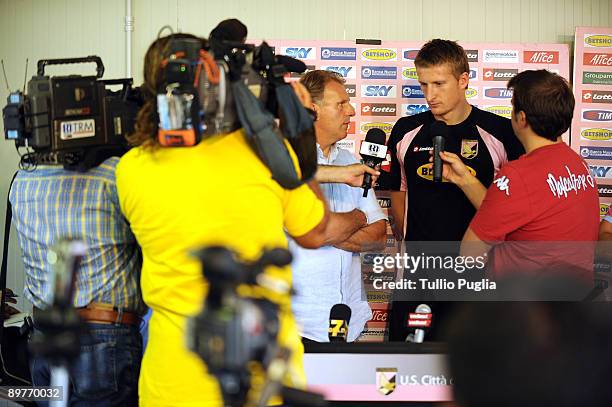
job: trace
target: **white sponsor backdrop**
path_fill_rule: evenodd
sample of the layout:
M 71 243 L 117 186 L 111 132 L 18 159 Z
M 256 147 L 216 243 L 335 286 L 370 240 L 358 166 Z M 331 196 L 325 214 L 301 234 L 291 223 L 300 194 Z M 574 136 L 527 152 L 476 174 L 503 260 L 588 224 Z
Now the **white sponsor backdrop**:
M 598 183 L 600 192 L 600 215 L 604 216 L 612 202 L 612 197 L 609 191 L 612 187 L 612 28 L 598 27 L 577 27 L 575 37 L 574 78 L 573 83 L 576 105 L 572 127 L 572 146 L 588 163 L 592 173 Z
M 389 135 L 395 122 L 401 117 L 429 110 L 417 80 L 414 59 L 424 42 L 382 42 L 381 46 L 357 45 L 351 41 L 296 41 L 270 40 L 270 44 L 274 46 L 277 54 L 285 54 L 302 60 L 312 69 L 323 69 L 336 71 L 344 77 L 356 114 L 349 129 L 349 136 L 341 143 L 357 155 L 360 143 L 370 128 L 379 127 Z M 466 95 L 470 103 L 478 107 L 509 118 L 511 111 L 511 93 L 506 90 L 507 81 L 518 72 L 529 69 L 550 69 L 569 79 L 569 49 L 567 45 L 559 44 L 504 43 L 461 43 L 468 55 L 470 66 L 470 80 Z M 368 279 L 371 272 L 368 265 L 362 264 L 366 294 L 373 312 L 373 319 L 369 321 L 362 341 L 382 341 L 387 333 L 389 298 L 390 292 L 381 292 L 374 289 Z M 377 191 L 378 200 L 388 198 L 386 191 Z M 394 243 L 389 241 L 386 250 L 395 251 Z M 300 75 L 292 75 L 293 80 L 297 80 Z M 388 235 L 392 235 L 389 228 Z

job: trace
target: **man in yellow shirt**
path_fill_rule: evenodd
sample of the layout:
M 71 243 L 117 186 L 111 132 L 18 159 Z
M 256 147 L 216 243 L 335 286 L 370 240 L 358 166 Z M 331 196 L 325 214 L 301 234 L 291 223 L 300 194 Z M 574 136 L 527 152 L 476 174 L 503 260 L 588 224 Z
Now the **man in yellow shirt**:
M 157 145 L 156 94 L 163 80 L 160 63 L 164 55 L 168 55 L 168 37 L 162 37 L 150 46 L 145 58 L 144 106 L 139 113 L 136 129 L 131 141 L 138 145 L 121 159 L 116 173 L 120 204 L 142 249 L 143 261 L 141 284 L 144 301 L 153 310 L 149 330 L 149 340 L 142 364 L 139 386 L 140 404 L 147 406 L 223 406 L 222 398 L 217 381 L 211 376 L 198 356 L 187 349 L 185 336 L 187 319 L 200 311 L 207 289 L 198 261 L 189 254 L 202 246 L 221 245 L 233 250 L 246 260 L 258 258 L 264 248 L 287 247 L 285 231 L 306 248 L 318 248 L 333 234 L 360 227 L 366 222 L 365 216 L 349 226 L 338 219 L 328 223 L 328 213 L 315 182 L 290 190 L 284 189 L 272 179 L 270 170 L 262 163 L 249 146 L 242 130 L 207 137 L 194 147 L 164 148 Z M 280 306 L 278 343 L 292 351 L 286 385 L 303 387 L 305 383 L 302 361 L 303 350 L 291 312 L 288 294 L 278 301 Z M 291 273 L 288 268 L 267 268 L 266 273 L 290 283 Z

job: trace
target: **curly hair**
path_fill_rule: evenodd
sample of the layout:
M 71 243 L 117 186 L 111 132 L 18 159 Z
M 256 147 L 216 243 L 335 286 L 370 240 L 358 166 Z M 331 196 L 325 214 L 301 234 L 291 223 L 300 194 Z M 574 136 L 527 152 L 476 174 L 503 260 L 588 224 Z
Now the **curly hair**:
M 157 136 L 159 119 L 157 111 L 157 94 L 161 91 L 161 87 L 165 81 L 163 69 L 161 67 L 162 60 L 169 56 L 169 49 L 173 39 L 189 38 L 202 40 L 202 48 L 207 48 L 207 41 L 194 35 L 181 33 L 182 34 L 175 34 L 159 38 L 150 45 L 145 55 L 144 66 L 144 79 L 141 89 L 144 101 L 143 105 L 137 114 L 135 126 L 135 132 L 126 137 L 131 146 L 155 147 L 158 146 Z

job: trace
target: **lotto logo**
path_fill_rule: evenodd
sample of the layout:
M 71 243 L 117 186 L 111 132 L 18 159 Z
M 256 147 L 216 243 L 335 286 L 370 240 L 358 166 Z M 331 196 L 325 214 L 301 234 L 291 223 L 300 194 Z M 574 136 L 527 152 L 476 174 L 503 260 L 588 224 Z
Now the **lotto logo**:
M 361 114 L 365 116 L 396 116 L 397 108 L 396 104 L 388 104 L 366 103 L 361 103 Z
M 490 81 L 502 81 L 506 82 L 518 73 L 518 69 L 503 69 L 487 68 L 483 68 L 483 80 Z
M 612 103 L 612 91 L 587 90 L 582 90 L 582 101 L 585 103 Z

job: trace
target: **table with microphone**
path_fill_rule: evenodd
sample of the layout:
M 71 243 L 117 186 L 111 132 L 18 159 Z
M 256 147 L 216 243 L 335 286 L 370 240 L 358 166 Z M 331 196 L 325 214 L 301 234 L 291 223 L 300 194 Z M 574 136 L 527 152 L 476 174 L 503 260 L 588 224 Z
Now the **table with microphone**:
M 451 380 L 446 363 L 446 345 L 441 342 L 427 342 L 427 328 L 431 326 L 432 316 L 430 307 L 426 304 L 420 304 L 407 318 L 407 325 L 413 329 L 404 342 L 346 342 L 350 322 L 351 310 L 346 304 L 336 304 L 330 310 L 329 343 L 305 343 L 304 363 L 309 390 L 320 393 L 334 405 L 359 406 L 379 406 L 383 403 L 407 405 L 431 405 L 452 400 Z

